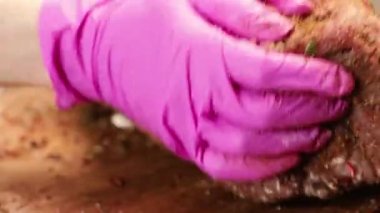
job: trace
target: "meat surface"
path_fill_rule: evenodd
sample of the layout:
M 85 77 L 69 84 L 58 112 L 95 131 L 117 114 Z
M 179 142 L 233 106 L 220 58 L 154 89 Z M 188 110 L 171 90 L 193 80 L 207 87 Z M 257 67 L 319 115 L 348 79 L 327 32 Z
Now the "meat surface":
M 330 198 L 361 187 L 380 183 L 380 50 L 380 19 L 375 13 L 370 3 L 366 0 L 313 0 L 317 8 L 309 18 L 293 18 L 297 26 L 292 35 L 285 41 L 279 43 L 266 45 L 269 48 L 286 52 L 292 52 L 322 57 L 342 64 L 352 71 L 357 79 L 356 90 L 352 98 L 352 110 L 346 119 L 333 125 L 335 135 L 330 145 L 324 150 L 311 158 L 302 166 L 286 174 L 258 183 L 246 183 L 242 184 L 230 183 L 224 183 L 227 187 L 240 196 L 259 202 L 275 202 L 300 197 L 314 197 L 322 199 Z

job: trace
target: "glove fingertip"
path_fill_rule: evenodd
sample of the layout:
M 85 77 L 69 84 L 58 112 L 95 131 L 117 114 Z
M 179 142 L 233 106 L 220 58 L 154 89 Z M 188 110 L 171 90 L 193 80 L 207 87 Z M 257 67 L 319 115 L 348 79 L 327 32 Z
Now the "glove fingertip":
M 326 78 L 322 78 L 321 85 L 324 88 L 329 91 L 330 95 L 334 97 L 340 97 L 345 96 L 349 94 L 353 91 L 355 83 L 353 76 L 342 66 L 338 65 L 333 65 L 325 72 L 330 74 Z
M 284 14 L 287 15 L 307 15 L 311 13 L 314 8 L 314 7 L 313 3 L 309 0 L 285 0 L 287 1 L 281 0 L 272 0 L 272 4 Z
M 259 181 L 264 179 L 286 171 L 292 168 L 298 164 L 300 160 L 299 155 L 293 155 L 285 156 L 273 159 L 271 158 L 257 158 L 250 156 L 237 156 L 220 153 L 210 150 L 208 150 L 205 154 L 203 163 L 198 162 L 198 166 L 206 173 L 215 180 L 228 181 Z
M 293 30 L 294 26 L 292 23 L 283 17 L 278 15 L 275 15 L 271 18 L 267 18 L 262 22 L 257 22 L 254 27 L 255 27 L 254 33 L 250 36 L 260 41 L 277 41 L 282 39 L 288 35 Z
M 354 90 L 355 82 L 354 77 L 349 73 L 342 68 L 340 69 L 341 75 L 341 85 L 339 92 L 338 90 L 338 95 L 340 96 L 344 96 L 349 94 Z
M 313 5 L 310 3 L 304 3 L 302 4 L 298 4 L 288 8 L 287 7 L 285 11 L 284 9 L 284 13 L 287 15 L 306 15 L 311 13 L 313 8 Z
M 308 150 L 306 150 L 306 153 L 312 153 L 318 151 L 327 145 L 328 141 L 330 140 L 332 136 L 332 132 L 329 130 L 323 130 L 315 141 L 313 146 Z

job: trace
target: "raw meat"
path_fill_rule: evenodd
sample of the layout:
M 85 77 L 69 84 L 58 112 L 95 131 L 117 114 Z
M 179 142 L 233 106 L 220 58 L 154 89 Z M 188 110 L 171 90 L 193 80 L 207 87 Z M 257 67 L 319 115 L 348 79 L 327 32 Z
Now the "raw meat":
M 257 183 L 246 183 L 242 184 L 230 183 L 222 183 L 240 196 L 260 202 L 274 202 L 299 197 L 314 197 L 324 199 L 330 198 L 357 188 L 380 183 L 380 19 L 375 13 L 370 3 L 366 0 L 313 0 L 317 8 L 309 18 L 294 18 L 297 26 L 290 38 L 280 43 L 267 45 L 267 47 L 275 50 L 320 56 L 343 64 L 354 73 L 358 81 L 356 90 L 351 100 L 353 105 L 349 117 L 333 126 L 335 134 L 332 142 L 326 149 L 309 159 L 307 163 L 287 174 Z

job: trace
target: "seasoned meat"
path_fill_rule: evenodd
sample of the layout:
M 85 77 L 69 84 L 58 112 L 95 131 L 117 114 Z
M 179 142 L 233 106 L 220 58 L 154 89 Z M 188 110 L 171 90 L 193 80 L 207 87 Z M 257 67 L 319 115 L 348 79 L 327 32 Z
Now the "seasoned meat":
M 338 123 L 330 125 L 334 130 L 335 135 L 328 147 L 316 155 L 311 157 L 300 167 L 288 173 L 257 183 L 222 183 L 240 196 L 260 202 L 274 202 L 299 197 L 314 197 L 324 199 L 330 198 L 357 188 L 380 183 L 380 19 L 375 13 L 370 3 L 366 0 L 313 0 L 317 8 L 311 16 L 304 18 L 293 18 L 297 25 L 295 30 L 287 40 L 274 44 L 264 44 L 269 48 L 281 51 L 305 54 L 326 58 L 342 64 L 352 71 L 357 79 L 356 90 L 352 97 L 348 97 L 352 102 L 352 110 L 346 118 Z

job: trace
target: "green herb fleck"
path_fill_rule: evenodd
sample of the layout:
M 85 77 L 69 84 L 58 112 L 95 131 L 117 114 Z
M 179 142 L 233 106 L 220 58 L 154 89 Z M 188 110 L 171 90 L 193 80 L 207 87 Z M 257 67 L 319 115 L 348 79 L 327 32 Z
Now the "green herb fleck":
M 315 40 L 311 40 L 306 46 L 305 51 L 305 55 L 308 56 L 315 56 L 317 53 L 317 44 Z

